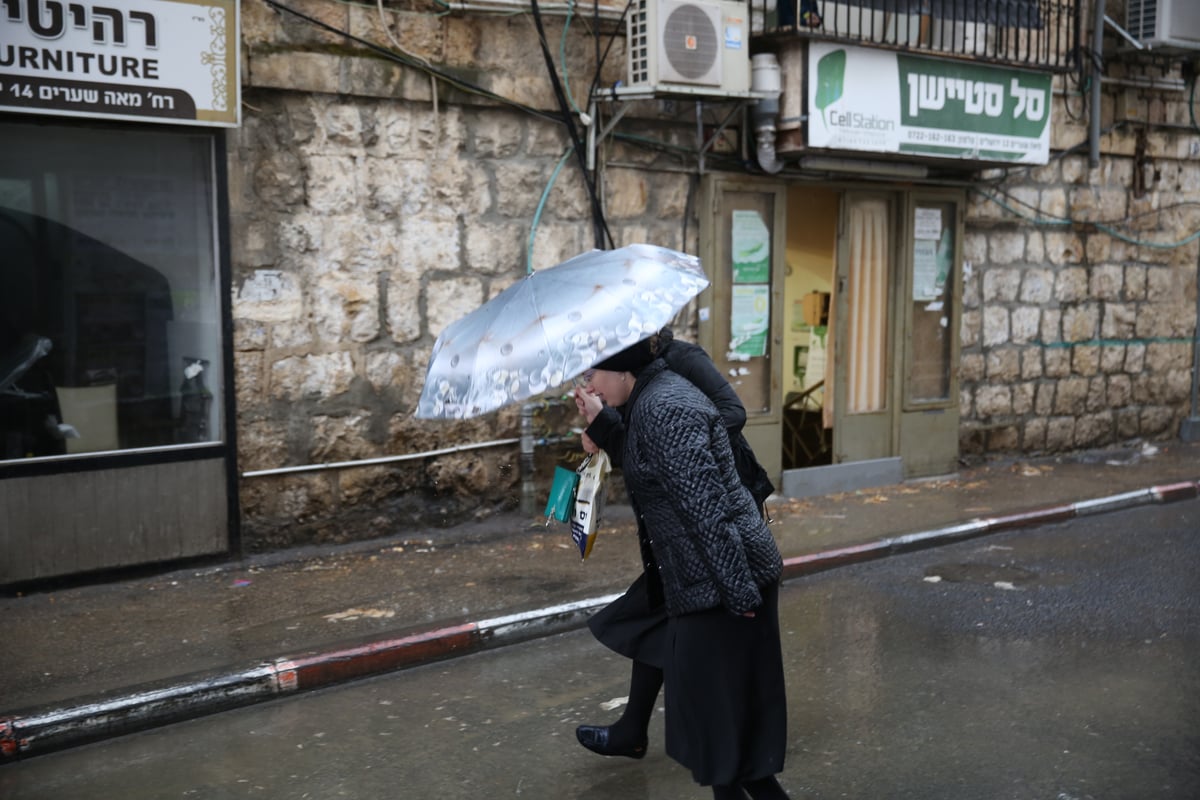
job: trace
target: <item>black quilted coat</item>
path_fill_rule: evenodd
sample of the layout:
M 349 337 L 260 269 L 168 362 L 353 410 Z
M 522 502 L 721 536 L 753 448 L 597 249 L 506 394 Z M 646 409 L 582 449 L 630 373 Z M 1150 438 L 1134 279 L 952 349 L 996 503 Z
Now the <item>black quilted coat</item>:
M 643 557 L 651 581 L 657 573 L 668 613 L 674 616 L 721 607 L 738 614 L 755 609 L 761 602 L 760 587 L 779 581 L 782 569 L 782 558 L 753 497 L 741 482 L 724 422 L 711 401 L 695 385 L 666 368 L 661 358 L 641 371 L 628 402 L 622 409 L 626 427 L 622 464 L 625 482 L 638 518 Z

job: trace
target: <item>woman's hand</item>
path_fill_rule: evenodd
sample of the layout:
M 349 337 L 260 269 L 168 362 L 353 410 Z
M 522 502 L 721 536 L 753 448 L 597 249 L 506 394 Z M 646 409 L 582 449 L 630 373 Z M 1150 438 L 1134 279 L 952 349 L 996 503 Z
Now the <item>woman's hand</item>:
M 574 397 L 577 408 L 580 414 L 584 416 L 589 425 L 601 411 L 603 407 L 603 403 L 600 398 L 581 387 L 574 388 Z

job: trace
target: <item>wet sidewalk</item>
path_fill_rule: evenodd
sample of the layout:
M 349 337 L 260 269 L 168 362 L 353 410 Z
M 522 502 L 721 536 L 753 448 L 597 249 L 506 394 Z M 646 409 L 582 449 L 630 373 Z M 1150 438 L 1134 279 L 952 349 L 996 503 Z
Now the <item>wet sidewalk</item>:
M 359 677 L 581 626 L 593 608 L 626 587 L 640 568 L 633 524 L 628 508 L 612 506 L 590 559 L 581 561 L 564 524 L 513 515 L 446 530 L 414 531 L 412 535 L 348 547 L 302 550 L 104 584 L 0 598 L 3 632 L 0 638 L 0 762 Z M 994 532 L 1153 503 L 1192 500 L 1200 491 L 1200 445 L 1171 442 L 1127 450 L 1095 452 L 1066 459 L 1030 460 L 965 469 L 953 476 L 797 501 L 776 499 L 769 503 L 788 578 L 845 563 Z

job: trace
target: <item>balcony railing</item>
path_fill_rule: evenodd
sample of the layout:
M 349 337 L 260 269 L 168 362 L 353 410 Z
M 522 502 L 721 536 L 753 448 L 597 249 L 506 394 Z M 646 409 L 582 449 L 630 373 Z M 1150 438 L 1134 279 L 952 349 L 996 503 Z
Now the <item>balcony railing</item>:
M 751 0 L 755 32 L 770 36 L 797 36 L 948 57 L 955 57 L 1054 72 L 1069 72 L 1079 64 L 1081 0 L 836 0 Z

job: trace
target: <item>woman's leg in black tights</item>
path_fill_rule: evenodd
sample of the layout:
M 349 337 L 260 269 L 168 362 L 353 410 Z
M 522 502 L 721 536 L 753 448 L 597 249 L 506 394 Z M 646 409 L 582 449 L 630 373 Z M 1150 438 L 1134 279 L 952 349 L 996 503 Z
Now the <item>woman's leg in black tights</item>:
M 632 663 L 632 670 L 628 703 L 620 719 L 610 727 L 610 742 L 633 745 L 646 739 L 648 726 L 656 705 L 659 692 L 663 684 L 663 670 L 635 659 Z
M 746 796 L 740 785 L 736 784 L 730 785 L 713 785 L 712 788 L 714 800 L 746 800 Z

